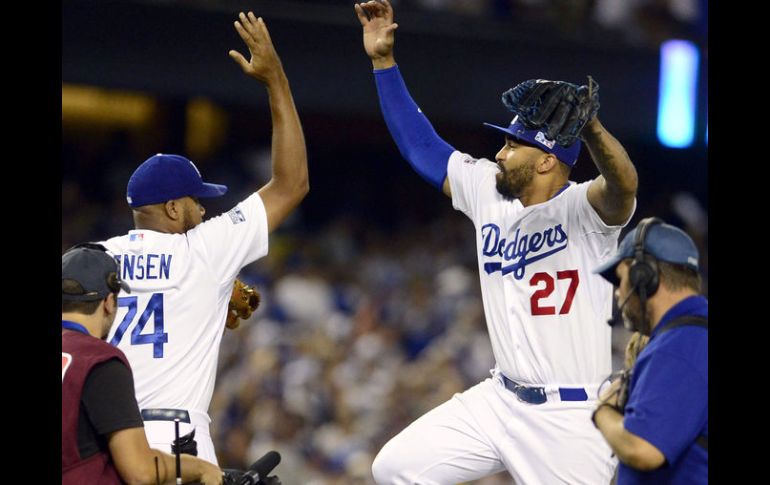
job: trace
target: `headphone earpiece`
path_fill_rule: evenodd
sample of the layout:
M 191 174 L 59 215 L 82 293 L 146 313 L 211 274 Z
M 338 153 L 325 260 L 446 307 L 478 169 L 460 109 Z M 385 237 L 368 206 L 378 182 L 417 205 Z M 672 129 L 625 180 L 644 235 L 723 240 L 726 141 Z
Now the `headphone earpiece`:
M 106 281 L 108 289 L 113 293 L 119 293 L 121 289 L 121 283 L 119 278 L 116 272 L 110 272 L 107 277 L 107 281 Z
M 660 218 L 652 217 L 641 221 L 638 227 L 635 241 L 634 258 L 629 268 L 629 280 L 633 288 L 639 293 L 643 293 L 646 298 L 652 297 L 656 292 L 659 286 L 659 271 L 657 259 L 653 256 L 645 253 L 645 242 L 647 233 L 652 226 L 663 222 Z

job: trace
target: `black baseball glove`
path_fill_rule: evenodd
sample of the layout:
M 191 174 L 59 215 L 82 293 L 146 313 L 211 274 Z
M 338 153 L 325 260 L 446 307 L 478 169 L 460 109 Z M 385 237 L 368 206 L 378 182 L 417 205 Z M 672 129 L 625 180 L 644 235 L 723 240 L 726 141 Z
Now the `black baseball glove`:
M 525 81 L 503 93 L 502 102 L 507 108 L 518 116 L 518 120 L 528 129 L 543 129 L 546 137 L 565 147 L 571 146 L 575 142 L 586 123 L 595 116 L 600 107 L 598 94 L 599 85 L 592 77 L 588 75 L 588 85 L 579 86 L 568 82 L 538 79 Z

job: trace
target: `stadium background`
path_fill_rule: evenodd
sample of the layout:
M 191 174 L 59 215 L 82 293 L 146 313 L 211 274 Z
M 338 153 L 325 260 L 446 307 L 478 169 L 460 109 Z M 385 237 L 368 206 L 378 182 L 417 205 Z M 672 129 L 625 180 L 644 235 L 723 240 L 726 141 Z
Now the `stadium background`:
M 416 417 L 488 375 L 492 360 L 480 299 L 472 225 L 446 198 L 422 181 L 402 160 L 381 119 L 374 84 L 351 1 L 260 1 L 186 0 L 124 1 L 66 0 L 62 3 L 62 251 L 75 243 L 124 232 L 133 224 L 125 200 L 125 183 L 135 167 L 154 152 L 180 152 L 194 160 L 207 180 L 230 185 L 228 194 L 205 205 L 209 216 L 225 211 L 269 179 L 270 119 L 264 87 L 244 76 L 226 54 L 231 47 L 246 52 L 231 25 L 238 11 L 251 10 L 265 19 L 292 86 L 307 141 L 311 192 L 291 219 L 271 236 L 270 255 L 243 270 L 242 278 L 259 286 L 264 303 L 252 319 L 223 339 L 217 385 L 211 407 L 212 433 L 223 465 L 242 468 L 271 448 L 284 455 L 278 470 L 285 484 L 370 484 L 369 465 L 381 445 Z M 708 227 L 706 126 L 708 54 L 705 1 L 693 0 L 393 0 L 399 25 L 395 53 L 412 94 L 442 136 L 455 147 L 477 156 L 493 157 L 502 141 L 480 125 L 485 121 L 502 124 L 510 118 L 498 99 L 504 90 L 525 79 L 538 77 L 582 82 L 589 73 L 601 84 L 601 119 L 626 147 L 640 174 L 639 204 L 632 223 L 654 214 L 685 229 L 699 243 L 706 294 L 708 290 Z M 689 149 L 663 148 L 655 136 L 660 42 L 672 38 L 693 40 L 701 51 L 695 142 Z M 584 152 L 571 178 L 582 182 L 597 172 Z M 614 329 L 614 369 L 619 368 L 626 331 Z M 476 483 L 511 483 L 506 473 Z

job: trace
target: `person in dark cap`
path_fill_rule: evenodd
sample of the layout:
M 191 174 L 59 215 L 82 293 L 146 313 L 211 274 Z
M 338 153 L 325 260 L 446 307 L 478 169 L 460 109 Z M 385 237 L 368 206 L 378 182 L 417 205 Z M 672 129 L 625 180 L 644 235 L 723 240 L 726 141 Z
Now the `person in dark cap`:
M 681 484 L 708 483 L 708 300 L 700 295 L 701 279 L 698 270 L 699 253 L 694 243 L 685 232 L 656 218 L 647 218 L 626 236 L 613 256 L 594 271 L 617 287 L 615 294 L 626 328 L 649 336 L 649 342 L 639 354 L 628 380 L 627 397 L 621 391 L 620 380 L 603 394 L 591 418 L 619 459 L 618 485 L 639 484 Z
M 132 371 L 122 351 L 103 341 L 115 317 L 118 305 L 117 295 L 120 290 L 130 293 L 128 285 L 120 279 L 117 262 L 99 245 L 85 243 L 62 254 L 62 485 L 141 483 L 142 484 L 175 483 L 176 469 L 174 456 L 150 448 L 143 430 L 143 423 L 134 394 Z M 180 471 L 184 482 L 197 481 L 207 484 L 222 484 L 223 472 L 217 466 L 189 455 L 182 455 Z

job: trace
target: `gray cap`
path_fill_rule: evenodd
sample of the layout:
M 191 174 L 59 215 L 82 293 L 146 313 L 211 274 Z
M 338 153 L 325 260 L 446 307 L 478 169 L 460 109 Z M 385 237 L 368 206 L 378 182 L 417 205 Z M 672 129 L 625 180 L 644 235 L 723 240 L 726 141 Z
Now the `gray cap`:
M 658 260 L 685 266 L 698 272 L 699 253 L 692 239 L 682 230 L 669 224 L 662 223 L 653 225 L 648 228 L 644 243 L 644 254 L 652 255 Z M 620 244 L 615 254 L 602 264 L 594 269 L 593 273 L 598 273 L 606 280 L 616 286 L 620 284 L 615 272 L 616 267 L 622 260 L 634 257 L 636 235 L 639 228 L 637 227 L 627 234 Z
M 120 270 L 116 260 L 103 250 L 93 248 L 94 245 L 89 245 L 93 247 L 75 247 L 62 255 L 62 280 L 72 280 L 80 284 L 84 291 L 79 294 L 66 293 L 62 292 L 62 300 L 73 301 L 97 301 L 105 298 L 108 294 L 113 292 L 109 285 L 110 273 L 115 273 L 117 285 L 125 291 L 130 292 L 128 285 L 120 279 Z

